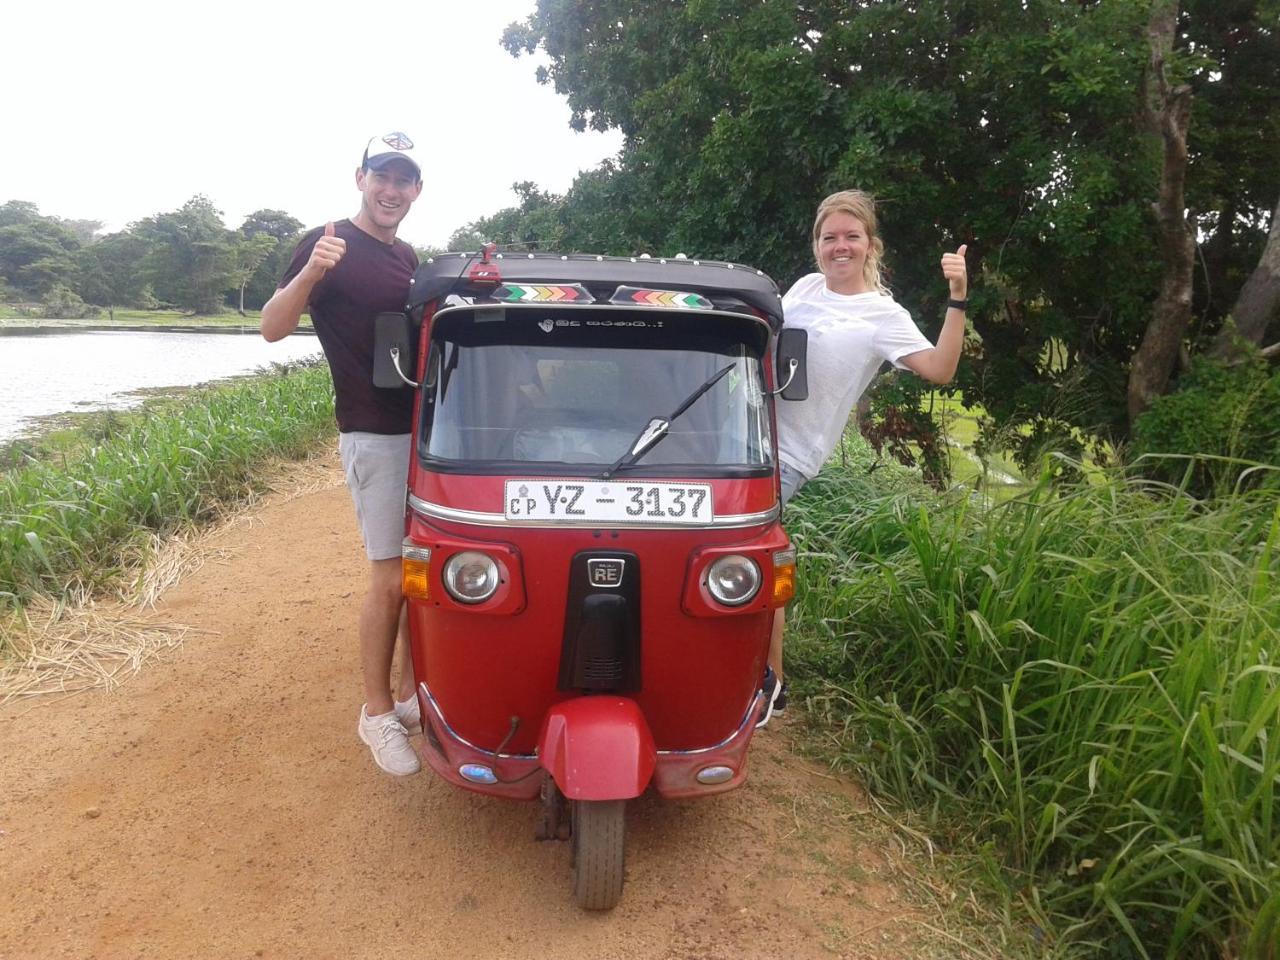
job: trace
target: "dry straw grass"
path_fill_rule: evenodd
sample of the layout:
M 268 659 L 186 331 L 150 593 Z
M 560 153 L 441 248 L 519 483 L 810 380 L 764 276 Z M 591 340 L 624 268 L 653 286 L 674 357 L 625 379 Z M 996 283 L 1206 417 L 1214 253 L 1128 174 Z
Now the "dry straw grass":
M 180 530 L 167 536 L 152 535 L 107 596 L 90 596 L 82 593 L 61 599 L 36 599 L 0 623 L 0 704 L 95 690 L 109 691 L 136 675 L 147 662 L 177 648 L 196 630 L 184 625 L 167 621 L 153 609 L 163 593 L 208 563 L 226 561 L 234 552 L 214 541 L 229 527 L 253 523 L 267 499 L 279 504 L 338 485 L 343 481 L 334 456 L 329 453 L 298 462 L 276 461 L 263 470 L 258 489 L 236 503 L 224 505 L 213 525 Z
M 17 617 L 5 628 L 12 659 L 0 669 L 0 704 L 59 694 L 71 694 L 95 689 L 110 690 L 138 672 L 146 661 L 181 644 L 190 631 L 184 626 L 159 622 L 149 616 L 140 616 L 125 605 L 114 603 L 101 605 L 75 606 L 43 599 L 28 606 L 23 616 Z

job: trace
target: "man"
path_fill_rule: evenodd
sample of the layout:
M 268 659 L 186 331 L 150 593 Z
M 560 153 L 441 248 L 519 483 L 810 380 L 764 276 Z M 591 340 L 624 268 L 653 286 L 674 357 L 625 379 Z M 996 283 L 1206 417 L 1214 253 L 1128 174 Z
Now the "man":
M 417 258 L 411 246 L 396 238 L 397 228 L 422 190 L 422 174 L 409 137 L 397 131 L 370 140 L 354 179 L 361 195 L 360 209 L 353 217 L 312 230 L 301 239 L 276 292 L 262 310 L 261 334 L 270 342 L 281 339 L 296 330 L 302 311 L 308 310 L 333 375 L 341 457 L 369 562 L 369 579 L 359 618 L 359 640 L 366 702 L 361 709 L 357 735 L 370 747 L 376 764 L 386 772 L 404 776 L 420 771 L 420 760 L 408 737 L 408 729 L 421 725 L 407 645 L 403 640 L 398 700 L 391 697 L 390 675 L 398 631 L 402 632 L 401 554 L 412 409 L 411 391 L 379 389 L 373 385 L 374 319 L 379 312 L 404 310 Z

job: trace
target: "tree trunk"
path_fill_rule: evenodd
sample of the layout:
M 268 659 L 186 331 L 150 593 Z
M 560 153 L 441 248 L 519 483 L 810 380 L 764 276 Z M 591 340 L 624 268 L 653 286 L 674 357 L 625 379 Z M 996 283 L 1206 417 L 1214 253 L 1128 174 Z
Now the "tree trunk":
M 1261 345 L 1269 325 L 1275 317 L 1280 301 L 1280 201 L 1273 212 L 1267 243 L 1257 265 L 1244 285 L 1227 321 L 1215 340 L 1212 349 L 1213 356 L 1230 359 L 1238 354 L 1240 341 Z
M 1137 417 L 1165 390 L 1176 363 L 1180 346 L 1190 324 L 1195 242 L 1186 220 L 1184 193 L 1187 158 L 1187 138 L 1192 94 L 1189 85 L 1170 86 L 1166 71 L 1168 57 L 1172 50 L 1178 12 L 1178 0 L 1155 0 L 1148 29 L 1151 56 L 1147 107 L 1149 120 L 1161 138 L 1163 153 L 1158 199 L 1153 206 L 1157 223 L 1158 248 L 1164 267 L 1160 288 L 1144 338 L 1131 361 L 1127 400 L 1130 428 Z
M 239 294 L 239 314 L 242 318 L 246 316 L 244 306 L 244 295 L 248 280 L 240 285 Z

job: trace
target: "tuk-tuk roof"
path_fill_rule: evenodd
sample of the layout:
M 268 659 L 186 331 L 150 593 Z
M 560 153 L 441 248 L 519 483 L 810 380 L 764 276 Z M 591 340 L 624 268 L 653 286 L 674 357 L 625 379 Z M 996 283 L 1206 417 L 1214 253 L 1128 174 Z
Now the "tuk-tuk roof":
M 554 284 L 577 284 L 586 288 L 596 299 L 595 307 L 607 307 L 618 286 L 699 294 L 712 302 L 714 309 L 741 312 L 744 305 L 762 313 L 775 330 L 782 324 L 782 304 L 776 283 L 760 270 L 739 264 L 683 258 L 611 257 L 587 254 L 527 253 L 505 252 L 492 255 L 488 266 L 496 268 L 503 283 Z M 428 259 L 417 267 L 410 290 L 408 308 L 416 317 L 425 303 L 453 294 L 474 297 L 478 303 L 501 284 L 475 282 L 469 275 L 474 266 L 481 263 L 481 253 L 451 252 Z

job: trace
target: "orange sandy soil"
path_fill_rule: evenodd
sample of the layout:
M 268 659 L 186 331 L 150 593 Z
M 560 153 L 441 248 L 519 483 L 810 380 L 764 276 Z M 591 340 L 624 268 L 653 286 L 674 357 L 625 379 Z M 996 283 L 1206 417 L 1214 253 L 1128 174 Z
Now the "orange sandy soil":
M 0 715 L 0 958 L 595 958 L 900 958 L 968 955 L 938 935 L 944 891 L 921 879 L 923 857 L 901 845 L 870 811 L 860 790 L 792 752 L 801 735 L 796 719 L 776 721 L 753 742 L 749 782 L 736 792 L 707 800 L 674 802 L 647 795 L 628 806 L 627 877 L 622 903 L 607 915 L 585 914 L 571 900 L 568 844 L 533 840 L 538 805 L 496 800 L 456 789 L 428 772 L 400 780 L 379 772 L 354 733 L 360 697 L 354 628 L 364 563 L 340 469 L 331 462 L 323 490 L 294 497 L 271 496 L 249 517 L 213 533 L 206 543 L 213 560 L 163 595 L 155 617 L 194 628 L 185 643 L 116 690 L 9 704 Z

